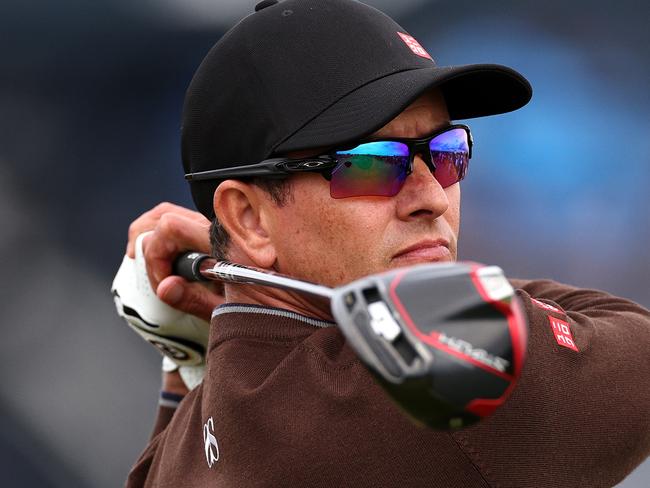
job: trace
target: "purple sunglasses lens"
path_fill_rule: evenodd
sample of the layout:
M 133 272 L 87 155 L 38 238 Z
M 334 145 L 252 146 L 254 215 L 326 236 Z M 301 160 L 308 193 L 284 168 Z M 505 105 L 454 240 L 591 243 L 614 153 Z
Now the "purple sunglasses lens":
M 458 182 L 464 178 L 469 162 L 470 153 L 469 148 L 468 134 L 464 129 L 456 128 L 443 133 L 431 140 L 429 147 L 431 151 L 432 162 L 435 167 L 434 176 L 443 188 L 448 187 Z
M 330 184 L 330 193 L 333 198 L 343 198 L 359 196 L 394 196 L 400 191 L 409 172 L 411 158 L 408 144 L 403 142 L 393 141 L 379 141 L 362 144 L 352 149 L 335 152 L 339 162 L 332 172 Z M 470 149 L 468 132 L 461 128 L 454 128 L 440 134 L 432 139 L 429 144 L 432 162 L 435 168 L 433 173 L 435 178 L 443 188 L 453 185 L 464 178 L 469 163 Z
M 380 141 L 362 144 L 350 150 L 337 152 L 336 156 L 341 161 L 332 172 L 330 187 L 330 193 L 333 198 L 343 198 L 357 196 L 392 196 L 397 194 L 404 183 L 409 165 L 409 150 L 407 144 L 391 141 Z

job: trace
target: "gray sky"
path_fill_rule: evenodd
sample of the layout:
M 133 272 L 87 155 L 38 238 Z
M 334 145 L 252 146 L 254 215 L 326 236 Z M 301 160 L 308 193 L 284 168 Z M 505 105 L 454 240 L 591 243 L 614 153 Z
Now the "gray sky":
M 125 2 L 123 8 L 127 8 L 137 10 L 139 15 L 145 15 L 151 19 L 155 18 L 166 24 L 174 24 L 185 27 L 194 26 L 198 28 L 216 26 L 229 27 L 240 19 L 254 11 L 254 6 L 262 0 L 144 0 L 137 2 Z M 388 14 L 397 17 L 422 4 L 427 3 L 427 0 L 366 0 L 364 3 L 374 6 Z M 428 0 L 428 3 L 434 3 L 436 0 Z

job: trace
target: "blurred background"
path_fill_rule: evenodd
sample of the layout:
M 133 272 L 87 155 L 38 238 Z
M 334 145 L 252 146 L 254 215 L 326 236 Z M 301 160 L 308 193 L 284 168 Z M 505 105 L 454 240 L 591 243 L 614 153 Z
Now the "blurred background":
M 3 307 L 0 364 L 1 392 L 0 469 L 5 487 L 114 487 L 122 484 L 132 463 L 146 444 L 156 409 L 160 370 L 160 356 L 116 318 L 109 287 L 122 258 L 129 221 L 162 200 L 192 206 L 179 159 L 179 122 L 185 88 L 203 56 L 224 31 L 253 10 L 254 0 L 63 0 L 1 1 L 0 6 L 0 203 L 3 282 L 0 286 Z M 649 3 L 639 0 L 502 0 L 496 3 L 465 0 L 367 0 L 396 18 L 426 47 L 440 65 L 491 61 L 513 66 L 531 79 L 535 92 L 532 103 L 518 112 L 471 122 L 476 142 L 470 175 L 464 184 L 461 257 L 501 265 L 511 277 L 550 278 L 577 285 L 603 289 L 650 306 L 650 136 L 650 54 Z M 648 461 L 619 486 L 649 487 L 650 468 Z

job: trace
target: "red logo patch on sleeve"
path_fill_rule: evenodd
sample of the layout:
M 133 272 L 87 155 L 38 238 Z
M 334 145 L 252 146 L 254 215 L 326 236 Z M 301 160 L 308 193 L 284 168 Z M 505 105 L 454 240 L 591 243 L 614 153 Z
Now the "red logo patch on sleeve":
M 421 45 L 416 39 L 409 35 L 399 32 L 397 33 L 405 43 L 411 50 L 412 52 L 421 57 L 429 59 L 433 61 L 432 57 L 429 54 Z
M 553 317 L 549 315 L 548 317 L 549 319 L 552 331 L 558 344 L 562 346 L 573 350 L 579 353 L 579 351 L 573 339 L 571 331 L 569 327 L 569 323 L 559 319 Z
M 564 311 L 556 307 L 546 303 L 540 301 L 534 298 L 531 298 L 532 303 L 538 307 L 543 309 L 545 310 L 552 311 L 557 313 L 564 314 Z

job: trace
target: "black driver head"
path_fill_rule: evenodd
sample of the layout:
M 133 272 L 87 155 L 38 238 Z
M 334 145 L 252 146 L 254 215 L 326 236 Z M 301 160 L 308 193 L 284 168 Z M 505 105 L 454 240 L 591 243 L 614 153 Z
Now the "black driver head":
M 397 404 L 419 423 L 437 429 L 453 429 L 468 426 L 489 415 L 504 402 L 514 387 L 521 371 L 526 352 L 527 325 L 519 299 L 500 268 L 469 263 L 447 263 L 443 264 L 428 264 L 399 269 L 361 279 L 334 290 L 332 301 L 333 315 L 353 349 Z

